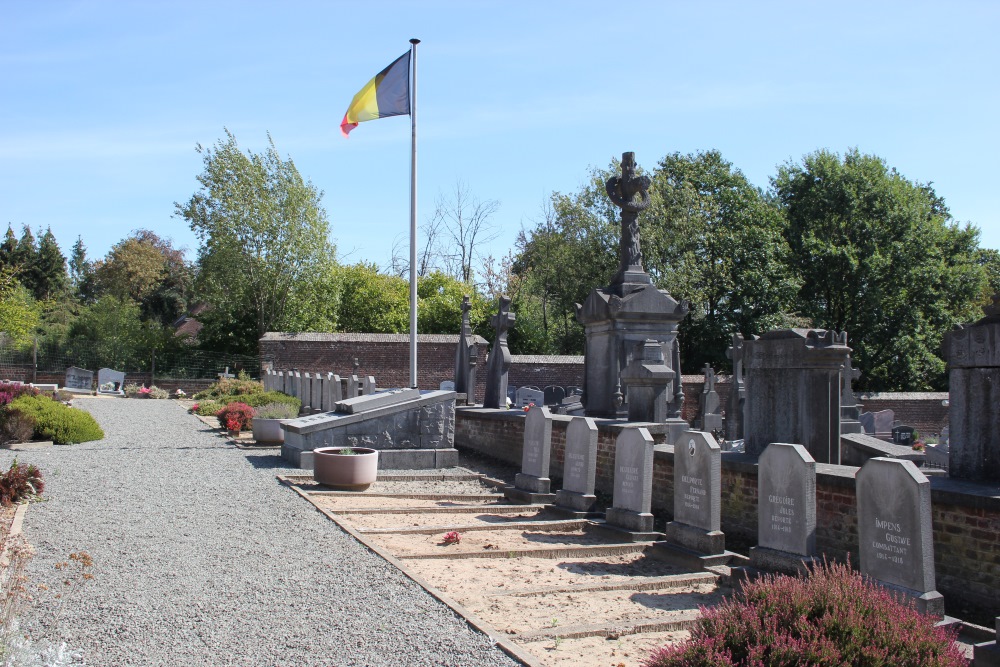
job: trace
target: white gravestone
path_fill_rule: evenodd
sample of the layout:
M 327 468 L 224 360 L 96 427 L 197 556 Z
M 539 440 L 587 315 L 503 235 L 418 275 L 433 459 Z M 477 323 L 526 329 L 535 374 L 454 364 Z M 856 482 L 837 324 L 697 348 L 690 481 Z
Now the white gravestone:
M 353 398 L 361 395 L 361 382 L 356 374 L 349 375 L 347 386 L 347 394 L 346 398 Z
M 751 564 L 760 569 L 791 573 L 805 573 L 815 562 L 816 520 L 816 462 L 804 447 L 797 444 L 771 443 L 759 457 L 758 474 L 758 546 L 751 548 Z
M 564 455 L 563 488 L 557 491 L 555 501 L 556 506 L 575 512 L 587 513 L 593 510 L 596 503 L 595 489 L 598 439 L 598 430 L 594 419 L 585 417 L 576 417 L 571 420 L 566 429 Z
M 914 598 L 919 612 L 940 616 L 944 613 L 942 596 L 936 590 L 932 531 L 930 482 L 911 461 L 873 457 L 856 474 L 856 487 L 859 541 L 859 567 L 860 571 L 892 589 L 898 590 Z
M 362 395 L 370 395 L 375 393 L 377 389 L 376 385 L 376 381 L 374 376 L 367 376 L 363 379 L 362 388 Z
M 654 443 L 648 429 L 640 428 L 624 428 L 616 441 L 613 495 L 613 506 L 606 511 L 606 521 L 609 526 L 635 534 L 634 539 L 642 539 L 653 534 L 653 516 L 651 512 L 652 480 L 654 449 Z
M 515 407 L 523 408 L 533 404 L 537 406 L 544 405 L 544 392 L 540 390 L 524 387 L 516 389 Z
M 124 396 L 123 390 L 125 379 L 125 373 L 106 368 L 100 368 L 97 374 L 98 394 Z
M 721 531 L 721 448 L 710 433 L 698 431 L 686 431 L 674 447 L 674 520 L 666 525 L 667 543 L 704 556 L 717 556 L 725 553 L 725 535 Z
M 324 381 L 323 374 L 319 373 L 314 373 L 312 380 L 311 391 L 311 407 L 313 413 L 318 413 L 324 411 L 322 404 L 324 394 L 323 389 Z

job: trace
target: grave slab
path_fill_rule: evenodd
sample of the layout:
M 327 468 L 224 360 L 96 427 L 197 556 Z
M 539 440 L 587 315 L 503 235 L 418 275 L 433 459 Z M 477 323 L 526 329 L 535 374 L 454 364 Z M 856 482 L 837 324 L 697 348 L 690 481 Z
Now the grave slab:
M 614 533 L 620 538 L 630 541 L 646 541 L 660 539 L 663 534 L 653 531 L 654 519 L 651 509 L 654 444 L 651 434 L 645 427 L 623 429 L 616 441 L 613 506 L 607 509 L 604 523 L 599 525 L 600 529 Z
M 548 408 L 537 404 L 526 413 L 525 420 L 522 453 L 522 468 L 515 478 L 515 485 L 504 489 L 505 496 L 512 501 L 526 504 L 551 503 L 556 496 L 550 492 L 551 482 L 549 475 L 551 448 L 552 417 Z
M 559 514 L 581 518 L 594 511 L 596 503 L 595 489 L 598 441 L 598 429 L 593 418 L 577 417 L 571 420 L 566 429 L 564 456 L 563 488 L 557 491 L 553 508 Z
M 931 495 L 930 482 L 911 461 L 873 457 L 856 474 L 856 486 L 859 541 L 859 570 L 885 586 L 914 598 L 918 610 L 922 613 L 944 616 L 943 596 L 936 591 L 931 516 Z
M 125 373 L 108 368 L 100 368 L 97 374 L 97 378 L 98 394 L 125 396 L 124 389 Z
M 74 392 L 84 392 L 88 393 L 92 390 L 94 378 L 94 373 L 88 370 L 71 366 L 66 371 L 64 385 L 64 389 Z

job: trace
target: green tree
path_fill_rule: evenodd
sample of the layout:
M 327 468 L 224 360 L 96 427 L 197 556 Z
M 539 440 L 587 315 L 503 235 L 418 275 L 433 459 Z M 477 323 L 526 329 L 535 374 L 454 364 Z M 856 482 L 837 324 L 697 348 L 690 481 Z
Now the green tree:
M 87 259 L 86 248 L 80 235 L 72 248 L 68 265 L 70 282 L 75 297 L 80 301 L 91 302 L 96 298 L 97 289 L 95 267 L 94 262 Z
M 193 277 L 191 268 L 184 259 L 182 251 L 173 248 L 169 240 L 162 239 L 150 230 L 138 230 L 112 247 L 104 261 L 94 270 L 98 288 L 103 293 L 110 294 L 122 299 L 128 298 L 140 304 L 143 319 L 151 319 L 165 325 L 173 322 L 186 311 Z
M 14 268 L 17 244 L 17 238 L 11 226 L 8 224 L 8 229 L 5 235 L 4 240 L 0 245 L 0 268 L 9 267 Z
M 859 388 L 885 390 L 924 390 L 945 388 L 944 362 L 938 355 L 942 334 L 956 324 L 978 317 L 977 306 L 984 293 L 985 271 L 977 263 L 978 230 L 974 226 L 956 224 L 930 184 L 913 183 L 886 165 L 882 159 L 851 149 L 842 157 L 824 149 L 805 156 L 801 162 L 782 165 L 771 185 L 787 217 L 791 264 L 803 282 L 797 298 L 800 311 L 818 327 L 847 331 L 855 362 L 862 373 Z
M 218 141 L 213 148 L 196 147 L 203 156 L 204 170 L 198 177 L 201 188 L 184 204 L 175 204 L 176 214 L 187 221 L 199 239 L 198 284 L 206 302 L 212 305 L 213 319 L 240 328 L 232 333 L 232 351 L 255 352 L 260 336 L 269 331 L 286 329 L 299 318 L 288 309 L 293 302 L 301 309 L 315 305 L 295 295 L 309 291 L 308 285 L 317 275 L 325 275 L 334 262 L 334 248 L 329 238 L 329 226 L 325 212 L 320 204 L 322 193 L 302 178 L 291 159 L 282 160 L 269 135 L 267 149 L 261 154 L 241 151 L 233 134 L 226 129 L 226 139 Z
M 92 368 L 102 367 L 135 369 L 144 367 L 149 358 L 151 347 L 149 343 L 147 330 L 141 322 L 139 307 L 134 301 L 110 295 L 101 296 L 94 304 L 83 308 L 79 316 L 69 327 L 69 351 L 80 363 Z
M 0 268 L 0 333 L 5 334 L 15 346 L 21 346 L 29 343 L 39 321 L 40 313 L 39 307 L 27 289 L 17 281 L 14 269 L 6 266 Z
M 62 253 L 49 227 L 41 237 L 33 265 L 34 292 L 37 299 L 44 300 L 56 298 L 65 295 L 68 280 L 65 257 Z
M 488 317 L 488 303 L 473 287 L 441 272 L 434 271 L 418 279 L 418 332 L 430 334 L 457 334 L 461 331 L 462 315 L 461 307 L 464 296 L 469 295 L 471 308 L 469 313 L 471 326 L 474 331 L 481 330 Z
M 342 296 L 338 318 L 338 327 L 341 331 L 363 333 L 401 333 L 409 331 L 409 287 L 407 281 L 401 278 L 380 273 L 374 264 L 359 263 L 354 265 L 341 267 L 339 274 Z

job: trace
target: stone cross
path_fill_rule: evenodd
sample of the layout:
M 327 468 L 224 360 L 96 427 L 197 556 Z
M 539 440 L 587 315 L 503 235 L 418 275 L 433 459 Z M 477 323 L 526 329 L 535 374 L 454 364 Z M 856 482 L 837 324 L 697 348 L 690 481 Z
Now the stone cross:
M 726 414 L 726 435 L 728 441 L 743 439 L 743 408 L 746 396 L 743 368 L 743 345 L 744 339 L 741 333 L 733 333 L 731 346 L 726 353 L 728 358 L 732 360 L 733 370 L 730 390 Z
M 634 276 L 628 274 L 643 274 L 638 214 L 649 206 L 650 200 L 648 189 L 650 185 L 649 177 L 637 175 L 634 152 L 624 152 L 621 161 L 622 175 L 613 177 L 606 182 L 606 191 L 612 202 L 621 209 L 621 234 L 619 250 L 620 258 L 619 271 L 610 284 L 614 285 L 633 281 Z M 648 276 L 644 282 L 650 282 Z
M 507 382 L 508 372 L 511 362 L 511 356 L 507 346 L 507 332 L 516 319 L 516 315 L 510 311 L 510 298 L 502 295 L 499 300 L 498 314 L 491 317 L 490 323 L 496 329 L 496 335 L 487 365 L 487 371 L 484 407 L 496 409 L 506 408 Z
M 860 370 L 852 368 L 852 359 L 848 355 L 842 374 L 842 390 L 841 401 L 842 419 L 857 420 L 860 414 L 860 410 L 853 390 L 852 383 L 860 378 L 861 374 Z
M 718 376 L 707 362 L 703 368 L 704 380 L 703 390 L 700 398 L 701 420 L 702 430 L 711 433 L 722 430 L 722 419 L 719 413 L 720 401 L 715 388 Z
M 467 403 L 475 403 L 471 395 L 474 391 L 474 387 L 470 388 L 469 378 L 471 373 L 471 349 L 475 344 L 472 338 L 472 331 L 469 316 L 471 308 L 470 297 L 465 295 L 461 304 L 462 320 L 460 334 L 456 352 L 456 356 L 454 377 L 455 391 L 468 394 Z

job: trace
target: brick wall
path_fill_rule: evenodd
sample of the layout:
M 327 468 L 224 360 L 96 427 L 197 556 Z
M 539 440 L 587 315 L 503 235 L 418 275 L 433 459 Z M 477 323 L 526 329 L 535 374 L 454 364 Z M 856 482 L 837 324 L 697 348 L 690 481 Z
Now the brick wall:
M 1000 614 L 1000 487 L 975 484 L 943 477 L 932 477 L 932 519 L 937 588 L 946 598 L 949 614 L 968 619 L 988 619 Z M 857 516 L 854 478 L 857 467 L 817 464 L 817 550 L 835 560 L 858 563 Z M 752 456 L 724 452 L 722 468 L 722 526 L 729 546 L 755 545 L 757 533 L 757 463 Z M 457 409 L 455 446 L 476 451 L 520 466 L 523 437 L 524 412 L 495 411 L 478 408 Z M 652 508 L 659 520 L 670 520 L 673 504 L 673 447 L 658 443 L 654 457 Z M 613 490 L 614 443 L 621 427 L 610 420 L 595 420 L 598 425 L 597 491 L 610 495 Z M 558 415 L 553 417 L 551 476 L 557 489 L 562 476 L 566 427 L 570 418 Z M 661 442 L 662 436 L 654 435 L 654 440 Z

